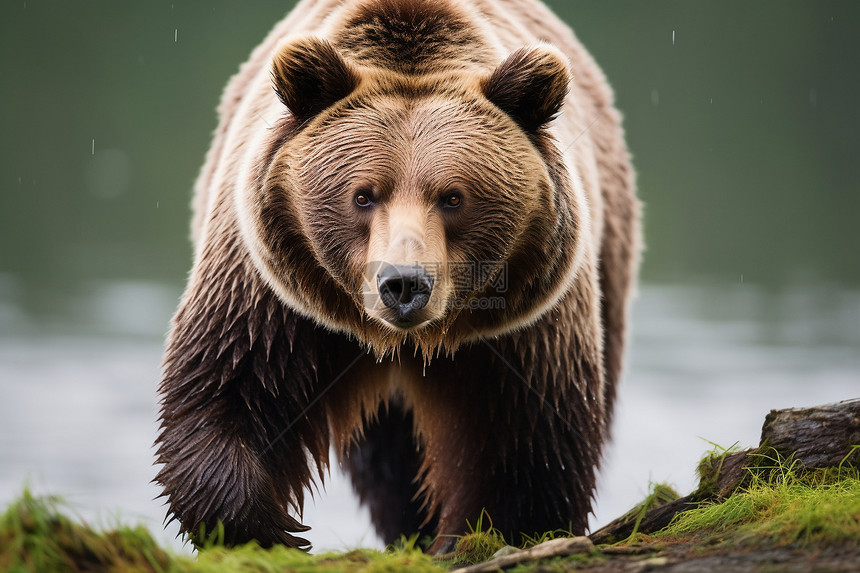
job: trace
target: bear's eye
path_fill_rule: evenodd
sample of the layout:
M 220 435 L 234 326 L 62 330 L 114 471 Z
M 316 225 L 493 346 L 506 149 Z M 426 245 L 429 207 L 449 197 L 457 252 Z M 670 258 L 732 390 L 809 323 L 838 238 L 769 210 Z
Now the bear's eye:
M 370 207 L 373 203 L 370 192 L 365 191 L 361 191 L 355 195 L 354 202 L 360 207 Z
M 455 208 L 459 207 L 462 203 L 462 195 L 458 192 L 449 193 L 442 197 L 442 203 L 443 207 L 450 208 Z

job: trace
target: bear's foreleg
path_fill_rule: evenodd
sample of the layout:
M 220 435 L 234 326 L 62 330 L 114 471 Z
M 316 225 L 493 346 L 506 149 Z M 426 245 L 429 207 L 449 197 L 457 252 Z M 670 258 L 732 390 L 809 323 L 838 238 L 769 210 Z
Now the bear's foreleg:
M 265 546 L 278 543 L 294 547 L 306 547 L 309 542 L 292 534 L 308 529 L 290 514 L 301 513 L 304 490 L 312 482 L 314 470 L 319 471 L 328 463 L 329 437 L 325 409 L 311 407 L 321 374 L 326 375 L 325 333 L 285 308 L 258 278 L 249 263 L 207 265 L 205 252 L 173 323 L 165 358 L 161 397 L 161 431 L 157 441 L 160 470 L 155 481 L 163 486 L 170 514 L 197 545 L 204 541 L 200 530 L 210 533 L 223 523 L 225 543 L 234 544 L 255 540 Z

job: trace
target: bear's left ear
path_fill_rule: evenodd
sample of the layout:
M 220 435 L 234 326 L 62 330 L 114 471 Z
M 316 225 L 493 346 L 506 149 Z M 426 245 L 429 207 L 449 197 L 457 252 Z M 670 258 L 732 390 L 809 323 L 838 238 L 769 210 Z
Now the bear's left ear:
M 272 76 L 275 90 L 278 96 L 294 117 L 302 121 L 308 120 L 351 93 L 359 84 L 359 75 L 341 56 L 329 42 L 316 38 L 304 38 L 292 42 L 282 47 L 273 59 Z
M 509 115 L 526 131 L 534 132 L 550 122 L 560 110 L 568 92 L 570 77 L 566 60 L 559 50 L 549 45 L 544 44 L 536 47 L 519 49 L 513 53 L 488 77 L 480 84 L 485 96 L 493 103 Z

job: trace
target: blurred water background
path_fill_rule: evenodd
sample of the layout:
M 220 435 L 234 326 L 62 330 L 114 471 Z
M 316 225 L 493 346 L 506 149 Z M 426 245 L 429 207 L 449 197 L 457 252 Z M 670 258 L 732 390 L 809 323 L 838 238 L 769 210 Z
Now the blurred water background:
M 685 494 L 695 485 L 694 466 L 711 444 L 754 446 L 768 409 L 810 405 L 860 396 L 860 75 L 855 70 L 860 47 L 860 3 L 846 1 L 603 2 L 549 2 L 574 29 L 610 77 L 622 110 L 646 208 L 647 251 L 612 446 L 603 471 L 593 524 L 605 523 L 644 497 L 650 481 L 669 481 Z M 161 342 L 191 263 L 188 233 L 190 190 L 216 123 L 214 108 L 225 82 L 292 2 L 42 2 L 17 0 L 0 6 L 0 477 L 0 504 L 5 507 L 28 483 L 37 492 L 63 495 L 84 517 L 99 524 L 144 522 L 166 542 L 176 529 L 161 530 L 163 507 L 151 482 Z M 317 549 L 379 545 L 347 484 L 337 471 L 305 512 Z

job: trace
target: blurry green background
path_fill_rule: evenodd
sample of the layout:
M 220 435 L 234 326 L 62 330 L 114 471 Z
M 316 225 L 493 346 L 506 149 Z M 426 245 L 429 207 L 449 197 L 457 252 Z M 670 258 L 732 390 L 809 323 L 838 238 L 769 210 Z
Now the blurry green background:
M 645 281 L 749 282 L 777 287 L 793 281 L 860 284 L 860 184 L 860 2 L 735 1 L 729 2 L 556 2 L 549 3 L 570 24 L 610 77 L 622 110 L 646 208 L 647 253 L 642 274 Z M 0 7 L 2 149 L 0 153 L 0 273 L 14 277 L 25 300 L 40 308 L 39 295 L 67 291 L 88 280 L 116 278 L 182 284 L 191 260 L 187 237 L 191 188 L 216 124 L 215 106 L 227 79 L 293 3 L 288 1 L 132 2 L 45 2 L 16 0 Z

